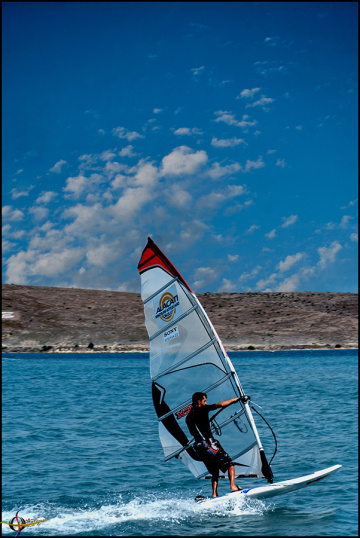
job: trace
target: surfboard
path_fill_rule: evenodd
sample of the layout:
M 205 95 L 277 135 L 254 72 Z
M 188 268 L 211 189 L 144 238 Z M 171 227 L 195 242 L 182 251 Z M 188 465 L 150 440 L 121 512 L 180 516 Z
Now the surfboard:
M 207 506 L 226 501 L 232 498 L 238 498 L 242 496 L 257 499 L 263 499 L 285 494 L 303 488 L 328 476 L 334 473 L 340 469 L 342 465 L 337 465 L 312 473 L 312 474 L 297 478 L 257 487 L 242 490 L 221 495 L 215 498 L 198 496 L 194 499 L 197 502 Z

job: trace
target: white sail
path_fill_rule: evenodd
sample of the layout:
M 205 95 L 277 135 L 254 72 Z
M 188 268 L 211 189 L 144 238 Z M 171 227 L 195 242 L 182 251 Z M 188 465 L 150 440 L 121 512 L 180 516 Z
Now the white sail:
M 141 278 L 141 296 L 144 303 L 145 321 L 150 341 L 150 373 L 152 381 L 153 400 L 159 423 L 159 435 L 166 461 L 174 457 L 181 459 L 196 478 L 210 478 L 209 473 L 192 447 L 194 440 L 187 427 L 185 417 L 191 411 L 192 394 L 196 392 L 205 392 L 209 403 L 215 403 L 236 397 L 242 397 L 243 401 L 213 412 L 212 430 L 232 459 L 237 464 L 235 468 L 237 476 L 265 477 L 272 483 L 272 473 L 265 456 L 247 400 L 235 370 L 214 328 L 197 298 L 180 274 L 153 241 L 149 238 L 140 260 L 138 268 Z

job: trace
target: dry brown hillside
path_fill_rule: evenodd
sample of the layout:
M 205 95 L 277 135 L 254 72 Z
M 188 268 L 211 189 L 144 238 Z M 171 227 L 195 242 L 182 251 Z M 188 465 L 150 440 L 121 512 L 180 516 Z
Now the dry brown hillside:
M 143 305 L 139 294 L 111 291 L 14 285 L 2 285 L 2 311 L 7 313 L 2 325 L 3 347 L 8 351 L 92 351 L 148 350 L 148 338 L 144 322 Z M 353 293 L 280 292 L 276 293 L 206 293 L 197 295 L 215 327 L 227 350 L 246 349 L 251 346 L 261 349 L 280 349 L 310 347 L 358 347 L 358 295 Z

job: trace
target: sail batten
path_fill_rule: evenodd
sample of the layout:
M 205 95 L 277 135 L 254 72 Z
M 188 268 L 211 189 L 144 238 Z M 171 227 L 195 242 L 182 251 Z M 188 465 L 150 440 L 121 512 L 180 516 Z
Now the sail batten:
M 245 395 L 233 366 L 216 331 L 196 296 L 178 271 L 153 241 L 149 239 L 141 257 L 138 267 L 141 279 L 141 295 L 144 305 L 145 321 L 150 343 L 150 374 L 152 382 L 153 401 L 158 420 L 159 435 L 166 462 L 173 457 L 180 459 L 197 478 L 209 478 L 209 473 L 193 447 L 194 441 L 188 429 L 185 418 L 191 409 L 192 395 L 195 391 L 207 393 L 209 404 Z M 220 430 L 212 426 L 221 443 L 235 463 L 241 467 L 241 475 L 271 478 L 264 462 L 264 453 L 249 406 L 245 400 L 221 409 L 221 419 Z
M 185 407 L 191 404 L 191 399 L 189 399 L 184 402 L 176 407 L 172 409 L 164 415 L 160 417 L 158 417 L 158 420 L 161 421 Z M 226 382 L 232 374 L 230 373 L 229 373 L 210 387 L 205 387 L 204 392 L 207 394 L 211 392 L 211 391 L 222 383 Z M 243 411 L 242 411 L 238 414 L 242 414 Z
M 180 321 L 184 318 L 191 314 L 192 312 L 198 308 L 198 305 L 194 305 L 193 307 L 186 312 L 181 315 L 181 316 L 171 323 L 168 324 L 167 329 L 167 330 Z M 150 342 L 160 335 L 164 332 L 163 329 L 160 329 L 159 331 L 150 337 Z
M 153 377 L 153 381 L 157 380 L 160 377 L 167 374 L 172 372 L 175 368 L 177 368 L 181 365 L 185 364 L 188 361 L 192 359 L 213 345 L 216 339 L 212 339 L 206 344 L 201 348 L 200 348 L 171 367 L 167 370 L 158 375 Z
M 150 300 L 151 300 L 157 295 L 169 287 L 175 282 L 178 281 L 178 277 L 174 277 L 170 282 L 166 283 L 162 288 L 156 291 L 153 295 L 148 297 L 147 299 L 143 301 L 145 306 Z

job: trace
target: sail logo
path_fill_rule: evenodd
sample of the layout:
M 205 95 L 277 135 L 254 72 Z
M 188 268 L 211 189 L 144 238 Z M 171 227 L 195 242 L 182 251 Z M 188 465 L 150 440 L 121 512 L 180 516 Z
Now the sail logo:
M 154 299 L 155 317 L 158 326 L 161 328 L 169 323 L 178 317 L 181 313 L 180 303 L 178 295 L 175 286 L 172 286 L 169 290 L 163 293 L 159 299 Z
M 175 326 L 171 328 L 163 333 L 164 341 L 164 343 L 168 342 L 168 341 L 179 337 L 179 331 L 177 326 Z
M 181 410 L 175 413 L 177 420 L 179 420 L 184 417 L 188 415 L 190 412 L 192 408 L 192 405 L 189 405 L 187 406 Z
M 163 321 L 167 322 L 171 321 L 174 317 L 176 312 L 176 307 L 180 305 L 177 295 L 173 296 L 171 293 L 167 292 L 162 295 L 159 302 L 159 306 L 156 313 L 156 317 L 160 317 Z

